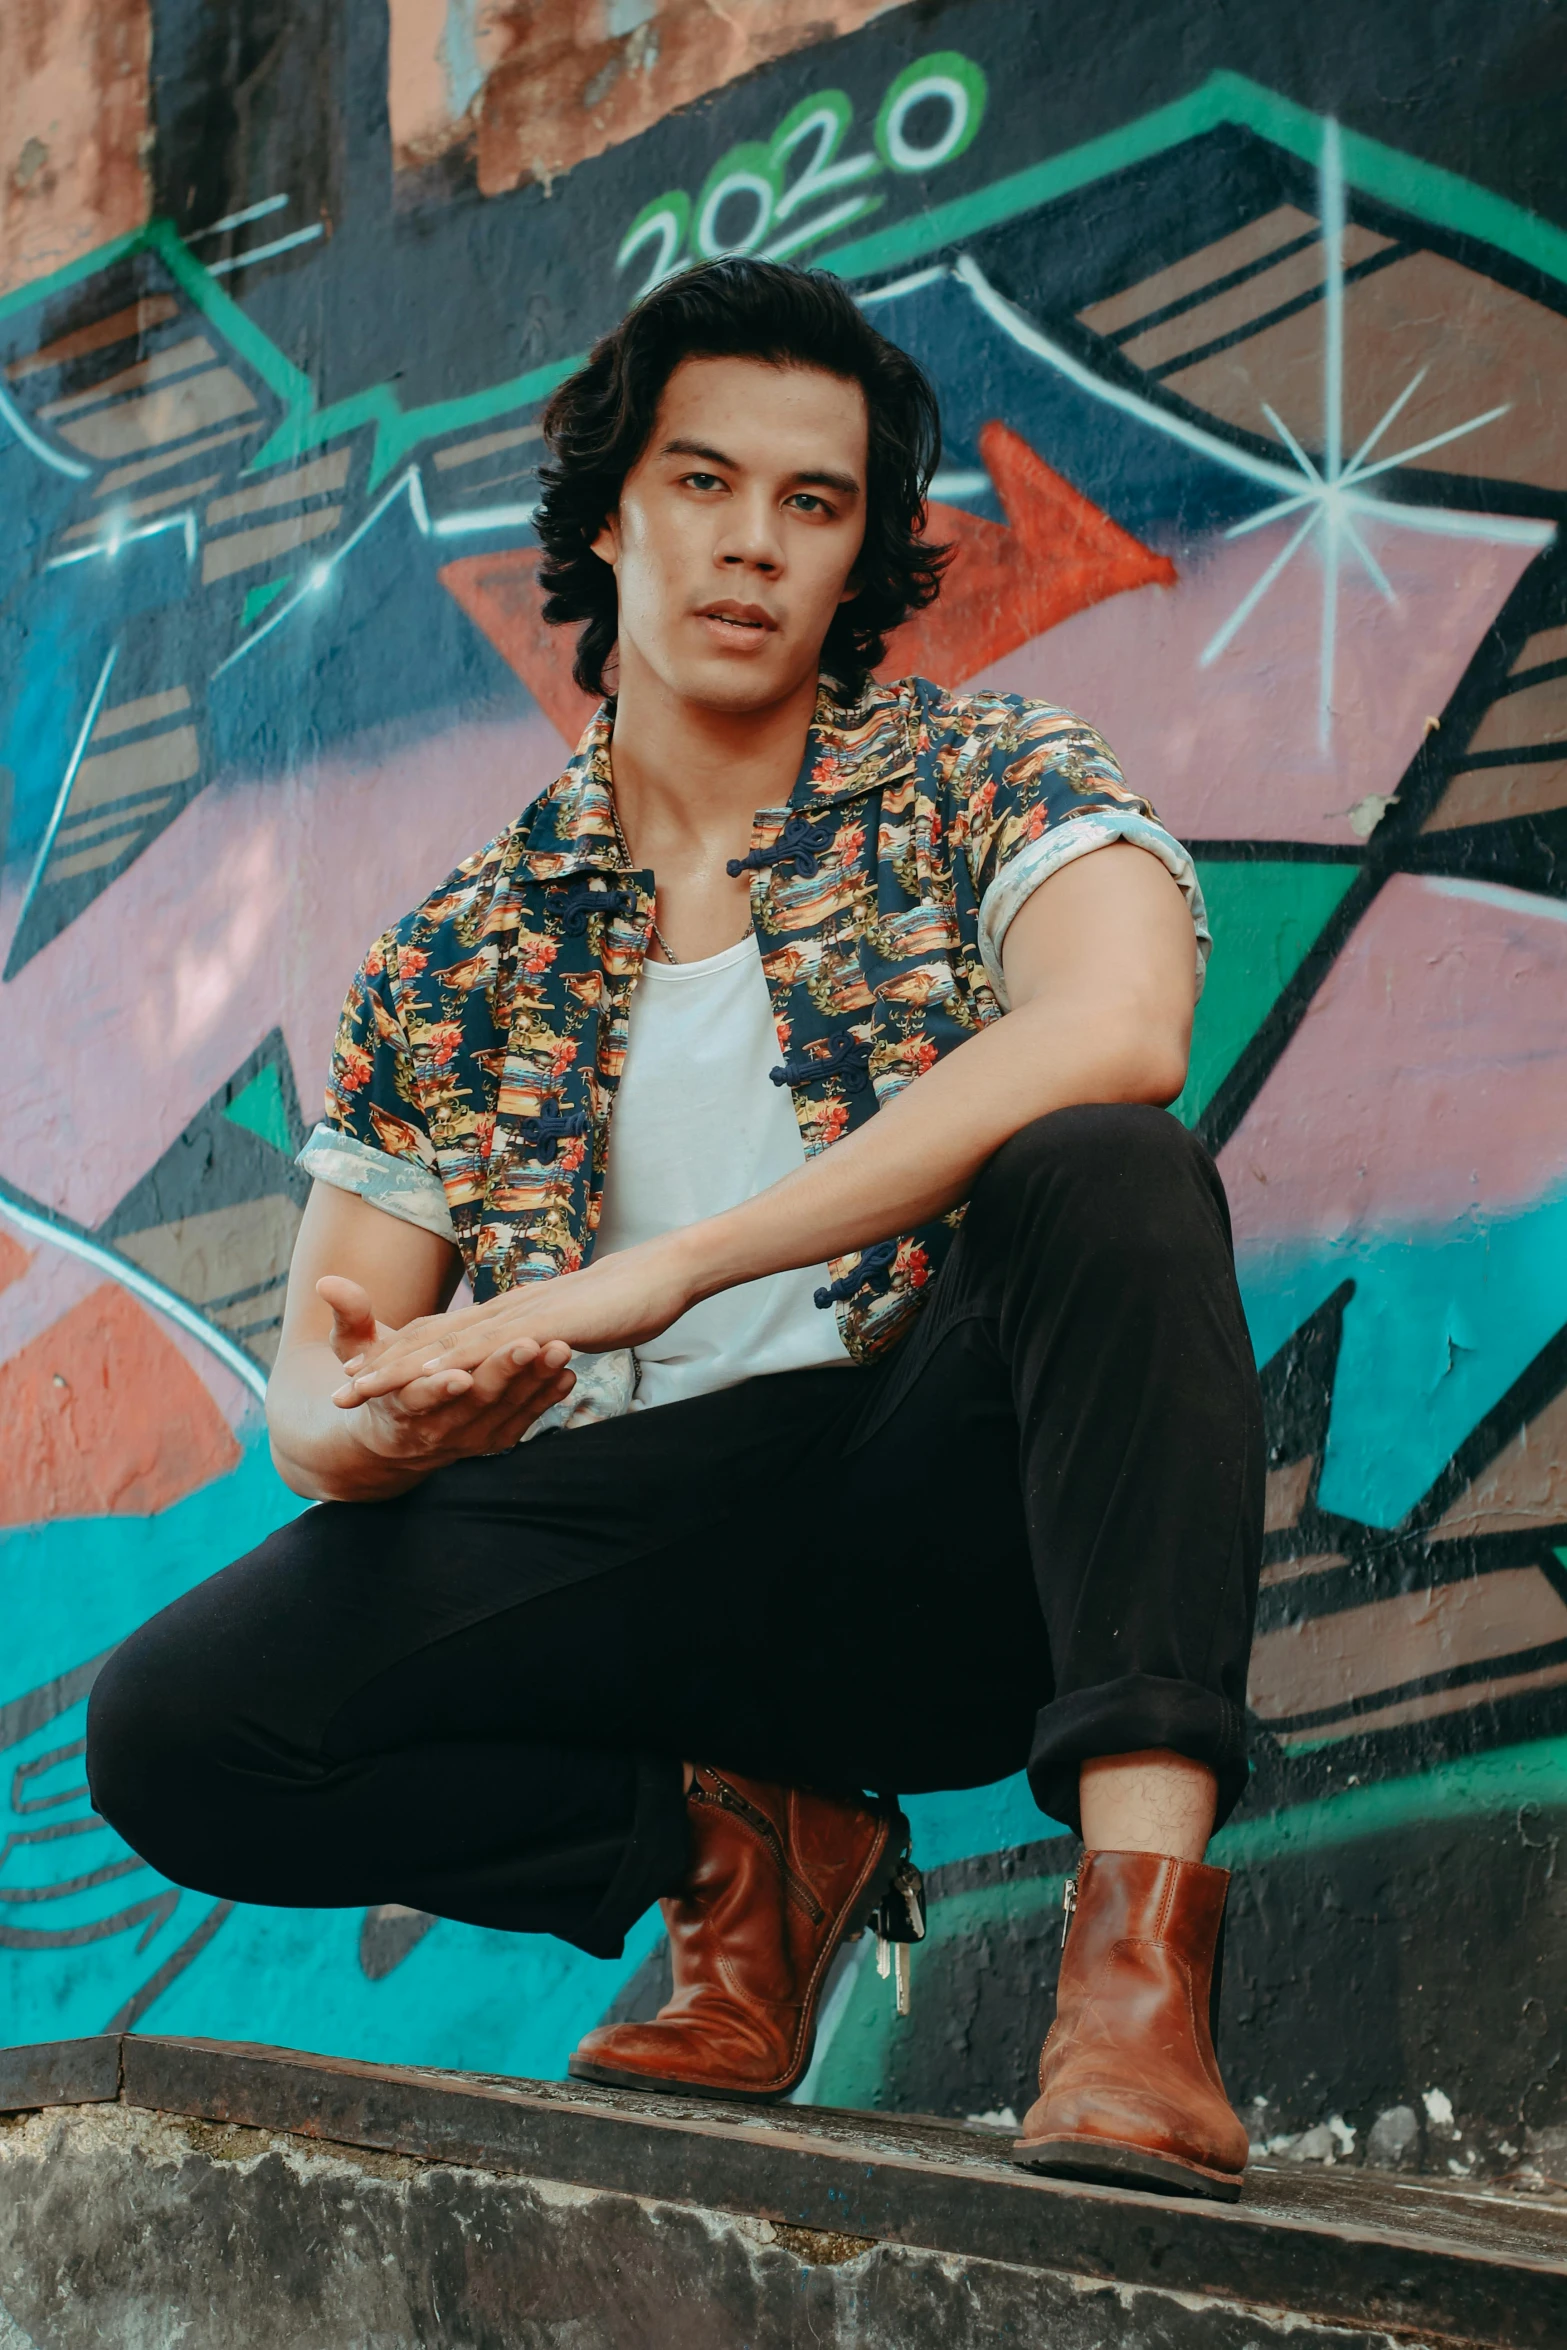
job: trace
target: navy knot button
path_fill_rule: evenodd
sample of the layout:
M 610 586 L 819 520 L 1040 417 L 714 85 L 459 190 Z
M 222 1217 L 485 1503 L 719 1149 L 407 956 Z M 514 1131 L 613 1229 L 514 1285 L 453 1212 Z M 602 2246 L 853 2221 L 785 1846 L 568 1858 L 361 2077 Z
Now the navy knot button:
M 589 1130 L 586 1112 L 578 1111 L 545 1111 L 536 1116 L 518 1120 L 516 1130 L 519 1138 L 536 1158 L 545 1164 L 555 1164 L 560 1140 L 583 1136 Z
M 821 857 L 829 850 L 836 835 L 837 819 L 832 813 L 813 820 L 797 813 L 789 816 L 776 842 L 769 849 L 753 849 L 742 858 L 727 861 L 726 871 L 732 879 L 749 870 L 759 871 L 769 866 L 783 867 L 792 863 L 797 878 L 812 879 L 819 873 Z
M 633 910 L 636 902 L 634 893 L 619 887 L 595 888 L 591 883 L 579 881 L 566 885 L 567 893 L 556 909 L 567 935 L 584 936 L 589 916 L 622 914 Z
M 816 1058 L 799 1056 L 773 1068 L 769 1073 L 773 1085 L 796 1088 L 836 1075 L 843 1076 L 846 1090 L 852 1093 L 864 1092 L 870 1084 L 870 1061 L 875 1047 L 871 1042 L 850 1037 L 840 1040 L 827 1055 Z
M 871 1246 L 862 1252 L 856 1270 L 814 1291 L 814 1305 L 821 1309 L 850 1298 L 862 1289 L 870 1289 L 874 1295 L 885 1295 L 891 1286 L 891 1270 L 897 1254 L 897 1242 L 889 1241 Z

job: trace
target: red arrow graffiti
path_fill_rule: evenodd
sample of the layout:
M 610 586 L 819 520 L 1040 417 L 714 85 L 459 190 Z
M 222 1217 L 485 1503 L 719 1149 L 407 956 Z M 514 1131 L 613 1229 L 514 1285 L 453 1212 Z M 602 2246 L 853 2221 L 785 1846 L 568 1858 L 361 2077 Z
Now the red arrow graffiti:
M 549 625 L 542 617 L 543 595 L 535 578 L 541 550 L 529 546 L 462 558 L 442 567 L 438 575 L 443 585 L 524 683 L 535 700 L 573 749 L 597 704 L 577 687 L 571 675 L 577 633 L 574 628 Z
M 930 504 L 929 535 L 957 547 L 937 603 L 896 630 L 878 674 L 887 679 L 915 673 L 946 683 L 960 683 L 1080 610 L 1135 587 L 1174 584 L 1174 564 L 1144 546 L 1045 462 L 1019 435 L 993 420 L 979 434 L 979 451 L 1009 520 L 1004 526 L 937 501 Z

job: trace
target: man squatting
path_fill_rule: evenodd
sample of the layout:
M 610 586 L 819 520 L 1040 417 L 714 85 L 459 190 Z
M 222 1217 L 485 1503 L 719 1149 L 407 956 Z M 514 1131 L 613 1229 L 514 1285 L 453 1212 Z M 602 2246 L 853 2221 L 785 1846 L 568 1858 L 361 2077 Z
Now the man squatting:
M 944 551 L 922 534 L 940 432 L 932 388 L 831 277 L 733 258 L 673 278 L 643 300 L 550 401 L 537 521 L 549 621 L 580 626 L 574 675 L 604 701 L 562 777 L 369 950 L 340 1022 L 267 1411 L 277 1469 L 313 1507 L 131 1636 L 98 1679 L 88 1729 L 95 1804 L 171 1880 L 243 1902 L 334 1907 L 397 1903 L 610 1956 L 654 1899 L 667 1921 L 675 1991 L 657 2018 L 591 2030 L 570 2059 L 577 2078 L 742 2101 L 785 2097 L 809 2066 L 824 1978 L 846 1936 L 918 1933 L 918 1881 L 895 1796 L 1027 1775 L 1042 1811 L 1084 1839 L 1055 2013 L 1015 2158 L 1036 2169 L 1233 2199 L 1248 2149 L 1217 2072 L 1209 2009 L 1227 1877 L 1202 1857 L 1246 1779 L 1244 1697 L 1261 1539 L 1260 1401 L 1216 1170 L 1175 1118 L 1207 930 L 1193 865 L 1091 730 L 1062 709 L 1000 692 L 874 680 L 891 630 L 938 595 Z

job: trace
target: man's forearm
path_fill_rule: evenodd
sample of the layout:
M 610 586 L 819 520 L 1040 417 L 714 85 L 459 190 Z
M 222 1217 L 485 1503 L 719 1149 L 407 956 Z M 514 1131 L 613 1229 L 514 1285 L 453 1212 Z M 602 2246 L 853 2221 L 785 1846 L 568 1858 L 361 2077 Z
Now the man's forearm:
M 1088 1101 L 1168 1102 L 1183 1083 L 1184 1062 L 1163 1024 L 1143 1032 L 1116 1007 L 1083 1004 L 1075 1018 L 1059 1004 L 1024 1007 L 978 1034 L 893 1098 L 861 1128 L 743 1205 L 673 1236 L 684 1256 L 693 1302 L 740 1283 L 839 1257 L 924 1223 L 966 1199 L 982 1166 L 1015 1131 L 1053 1110 Z

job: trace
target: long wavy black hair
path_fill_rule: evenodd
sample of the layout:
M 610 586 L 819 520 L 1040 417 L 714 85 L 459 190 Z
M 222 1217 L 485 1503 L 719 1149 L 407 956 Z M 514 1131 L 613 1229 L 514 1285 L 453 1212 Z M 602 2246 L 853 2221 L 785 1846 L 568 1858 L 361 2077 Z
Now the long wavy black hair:
M 618 506 L 624 479 L 647 445 L 665 384 L 684 358 L 736 356 L 818 369 L 863 387 L 870 422 L 865 537 L 853 574 L 859 590 L 836 611 L 821 652 L 822 669 L 848 700 L 857 696 L 899 622 L 934 601 L 950 550 L 925 539 L 926 495 L 941 454 L 939 412 L 933 389 L 916 362 L 874 330 L 840 281 L 830 275 L 743 257 L 728 257 L 690 269 L 653 289 L 595 347 L 583 366 L 556 389 L 541 420 L 549 457 L 538 469 L 543 493 L 533 521 L 544 553 L 539 576 L 548 596 L 543 615 L 553 624 L 581 623 L 573 675 L 585 692 L 600 694 L 617 635 L 617 595 L 614 571 L 592 551 L 592 543 Z

